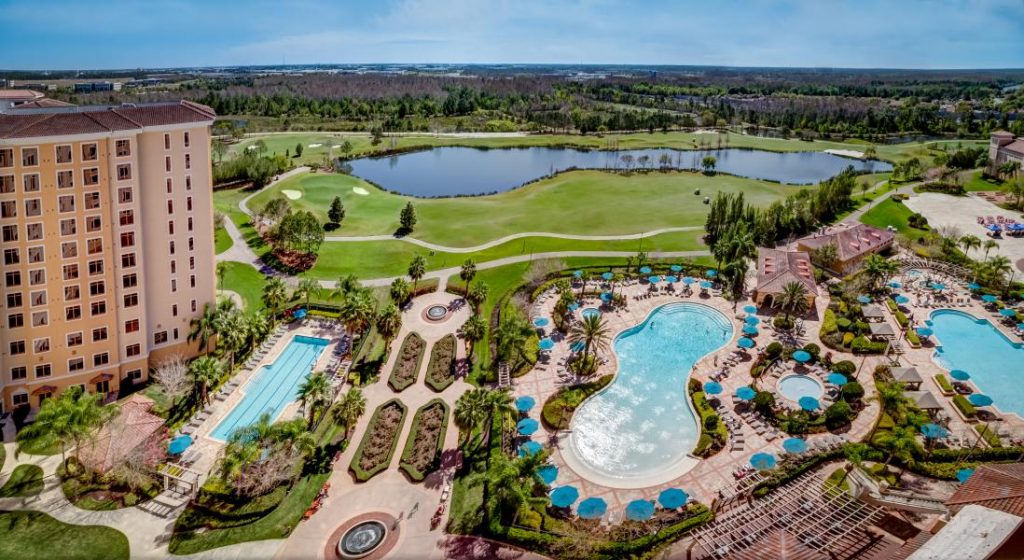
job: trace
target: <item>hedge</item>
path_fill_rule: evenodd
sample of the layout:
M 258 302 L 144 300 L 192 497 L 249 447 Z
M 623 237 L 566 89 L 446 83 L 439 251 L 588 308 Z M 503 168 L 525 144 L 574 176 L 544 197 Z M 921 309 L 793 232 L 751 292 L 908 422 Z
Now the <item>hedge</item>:
M 821 329 L 821 335 L 827 335 L 838 331 L 835 314 L 831 309 L 825 309 Z
M 419 408 L 413 418 L 411 426 L 403 452 L 400 464 L 400 468 L 414 481 L 418 482 L 423 480 L 428 475 L 435 470 L 443 450 L 449 415 L 449 407 L 446 402 L 441 399 L 435 398 Z M 440 429 L 438 436 L 435 455 L 428 472 L 420 472 L 409 461 L 421 422 L 421 415 L 431 408 L 437 405 L 441 406 L 443 412 Z
M 998 448 L 1002 446 L 1002 443 L 997 434 L 986 425 L 979 424 L 974 426 L 975 431 L 993 448 Z
M 436 392 L 441 392 L 455 381 L 454 372 L 457 344 L 454 334 L 448 334 L 435 343 L 432 348 L 425 379 L 427 385 Z
M 976 408 L 971 404 L 967 398 L 962 395 L 958 394 L 953 397 L 953 403 L 960 411 L 964 416 L 969 418 L 975 416 L 977 412 Z
M 555 430 L 567 429 L 573 412 L 586 398 L 600 390 L 611 382 L 613 375 L 609 374 L 601 377 L 594 381 L 571 387 L 565 387 L 550 396 L 543 405 L 541 418 L 547 428 Z
M 948 378 L 943 374 L 936 374 L 934 378 L 941 390 L 945 393 L 950 394 L 954 392 L 953 386 L 951 384 Z
M 908 341 L 912 346 L 916 347 L 920 347 L 922 343 L 919 336 L 914 329 L 908 329 L 906 332 L 906 337 Z
M 852 352 L 856 354 L 879 354 L 885 351 L 887 345 L 883 342 L 873 342 L 864 336 L 858 336 L 852 340 L 851 345 Z
M 723 421 L 719 418 L 717 425 L 714 432 L 715 438 L 705 427 L 706 419 L 712 416 L 718 416 L 716 412 L 707 402 L 707 397 L 703 391 L 698 391 L 691 394 L 695 410 L 699 413 L 700 435 L 698 443 L 692 454 L 702 457 L 710 456 L 716 449 L 705 456 L 705 452 L 714 444 L 716 440 L 724 443 L 728 436 L 728 432 Z
M 402 391 L 416 382 L 426 344 L 417 333 L 413 332 L 408 334 L 403 341 L 388 381 L 388 385 L 396 392 Z M 410 372 L 405 366 L 412 362 L 413 368 Z
M 401 433 L 407 411 L 407 407 L 397 398 L 388 401 L 378 406 L 370 420 L 367 428 L 350 464 L 350 469 L 358 482 L 365 482 L 389 467 Z M 386 459 L 374 467 L 368 470 L 363 470 L 359 466 L 365 447 L 371 440 L 376 428 L 379 417 L 383 410 L 396 404 L 401 411 L 396 434 L 392 439 Z
M 900 327 L 906 329 L 909 325 L 909 320 L 905 314 L 901 311 L 898 310 L 894 312 L 894 316 L 896 320 Z

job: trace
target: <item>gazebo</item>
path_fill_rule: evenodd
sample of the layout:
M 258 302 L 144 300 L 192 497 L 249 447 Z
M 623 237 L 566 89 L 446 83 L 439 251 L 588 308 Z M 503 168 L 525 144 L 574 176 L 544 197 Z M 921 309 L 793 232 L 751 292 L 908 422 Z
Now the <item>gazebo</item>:
M 879 323 L 870 323 L 868 324 L 871 337 L 873 338 L 890 339 L 896 336 L 894 329 L 887 322 L 881 322 Z
M 862 314 L 866 320 L 870 322 L 879 321 L 883 321 L 885 316 L 883 309 L 878 304 L 869 304 L 862 307 Z
M 904 393 L 905 396 L 913 401 L 918 408 L 930 412 L 942 409 L 942 406 L 936 398 L 930 391 L 922 390 L 915 391 L 908 391 Z
M 915 391 L 919 390 L 922 383 L 923 379 L 918 371 L 915 367 L 894 367 L 890 369 L 890 374 L 894 381 L 902 384 L 907 389 Z
M 154 406 L 153 400 L 137 394 L 130 397 L 121 405 L 119 414 L 101 428 L 94 439 L 80 450 L 80 459 L 84 466 L 99 473 L 105 473 L 122 462 L 138 450 L 148 454 L 151 450 L 153 457 L 148 457 L 155 462 L 163 456 L 162 442 L 165 437 L 164 420 L 148 411 Z

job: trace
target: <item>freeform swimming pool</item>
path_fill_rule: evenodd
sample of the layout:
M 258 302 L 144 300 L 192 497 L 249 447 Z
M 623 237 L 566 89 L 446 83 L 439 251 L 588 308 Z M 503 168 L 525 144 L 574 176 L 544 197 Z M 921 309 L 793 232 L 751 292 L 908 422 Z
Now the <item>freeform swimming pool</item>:
M 994 399 L 994 406 L 1004 412 L 1016 413 L 1024 418 L 1024 372 L 1020 369 L 1024 361 L 1024 348 L 1021 344 L 1010 341 L 999 329 L 986 319 L 979 319 L 970 314 L 954 310 L 938 310 L 931 313 L 928 323 L 932 329 L 938 345 L 934 357 L 938 364 L 947 370 L 960 369 L 969 373 L 972 381 L 980 390 Z
M 264 366 L 243 386 L 244 396 L 211 433 L 211 437 L 225 442 L 235 430 L 255 423 L 260 416 L 267 411 L 275 420 L 287 405 L 296 398 L 297 388 L 306 377 L 329 342 L 327 339 L 302 336 L 295 336 L 279 356 L 271 364 Z
M 693 449 L 699 436 L 699 430 L 686 389 L 693 365 L 701 358 L 725 345 L 733 337 L 733 325 L 726 316 L 710 307 L 695 303 L 670 303 L 654 309 L 644 322 L 620 333 L 613 344 L 618 363 L 618 374 L 610 385 L 584 402 L 575 413 L 570 427 L 571 434 L 565 450 L 587 469 L 601 476 L 623 482 L 654 477 L 673 470 Z
M 823 385 L 812 377 L 797 374 L 783 377 L 778 383 L 778 388 L 783 397 L 794 402 L 798 402 L 804 396 L 820 399 L 824 393 Z

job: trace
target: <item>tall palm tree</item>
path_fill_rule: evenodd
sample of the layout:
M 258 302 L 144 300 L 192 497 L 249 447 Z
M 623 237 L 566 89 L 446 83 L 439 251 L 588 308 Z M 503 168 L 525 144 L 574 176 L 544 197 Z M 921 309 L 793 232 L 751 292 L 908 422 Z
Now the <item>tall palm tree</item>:
M 989 253 L 992 249 L 996 249 L 999 247 L 999 243 L 992 239 L 987 239 L 983 245 L 984 253 L 984 257 L 987 261 Z
M 1013 277 L 1014 271 L 1010 259 L 1002 255 L 994 255 L 985 265 L 990 273 L 995 284 L 1002 284 L 1005 282 L 1006 291 L 1008 292 Z
M 359 418 L 366 412 L 366 399 L 359 388 L 353 386 L 345 393 L 336 409 L 336 417 L 345 426 L 346 432 L 346 438 L 350 434 Z
M 216 265 L 215 271 L 218 279 L 218 289 L 223 290 L 224 279 L 227 269 L 227 261 L 219 261 Z
M 878 446 L 884 449 L 888 452 L 888 456 L 883 466 L 886 469 L 894 458 L 898 458 L 904 462 L 912 460 L 914 453 L 920 451 L 920 446 L 917 440 L 917 435 L 914 429 L 909 426 L 896 426 L 890 431 L 884 432 L 878 436 L 875 442 Z
M 467 259 L 462 265 L 460 271 L 460 278 L 465 282 L 465 289 L 468 295 L 469 289 L 469 285 L 476 274 L 476 265 L 472 259 Z
M 66 452 L 69 446 L 74 448 L 77 460 L 84 441 L 91 437 L 101 426 L 117 414 L 118 410 L 115 406 L 101 404 L 101 395 L 87 392 L 76 386 L 72 386 L 62 392 L 58 397 L 45 400 L 40 406 L 34 422 L 22 428 L 18 434 L 16 451 L 20 454 L 26 446 L 47 447 L 57 444 L 61 449 L 62 463 L 66 462 Z
M 308 429 L 312 430 L 317 414 L 332 402 L 334 391 L 329 377 L 323 372 L 316 372 L 309 375 L 298 387 L 298 397 L 303 406 L 309 411 L 308 424 Z
M 504 387 L 488 391 L 486 399 L 491 414 L 500 416 L 503 424 L 516 414 L 515 402 L 508 387 Z M 492 423 L 487 423 L 487 430 L 489 434 Z
M 295 293 L 296 296 L 300 296 L 304 299 L 307 310 L 309 307 L 311 297 L 320 295 L 321 290 L 321 286 L 317 280 L 307 277 L 300 280 Z
M 287 287 L 282 279 L 275 277 L 268 281 L 263 290 L 263 301 L 266 307 L 270 310 L 272 317 L 272 322 L 276 323 L 277 317 L 281 309 L 288 300 L 288 292 Z
M 220 378 L 223 372 L 223 366 L 221 362 L 213 357 L 207 355 L 198 358 L 189 364 L 189 373 L 193 380 L 200 398 L 200 403 L 209 404 L 209 387 L 216 383 Z
M 204 349 L 206 355 L 211 352 L 210 343 L 216 334 L 216 326 L 218 319 L 217 308 L 207 302 L 204 306 L 202 314 L 192 319 L 190 325 L 190 331 L 187 339 L 189 343 L 197 341 L 199 346 Z
M 807 300 L 807 287 L 801 282 L 794 281 L 788 283 L 783 286 L 783 290 L 778 299 L 777 304 L 783 311 L 787 320 L 791 319 L 793 315 L 800 315 L 807 311 L 809 304 Z
M 489 294 L 489 289 L 486 283 L 479 281 L 472 285 L 466 296 L 467 301 L 475 311 L 479 309 L 481 305 L 485 302 Z
M 390 287 L 390 298 L 398 305 L 403 307 L 408 300 L 411 292 L 408 284 L 404 278 L 398 277 L 393 280 Z
M 339 279 L 335 284 L 335 289 L 331 292 L 330 297 L 341 301 L 342 303 L 351 294 L 361 288 L 358 278 L 353 273 L 339 278 Z
M 413 281 L 413 293 L 415 293 L 418 282 L 425 274 L 426 261 L 424 257 L 418 254 L 411 262 L 408 269 L 408 274 Z
M 225 315 L 223 320 L 219 321 L 218 330 L 218 339 L 220 342 L 221 351 L 222 355 L 227 355 L 229 364 L 229 371 L 233 370 L 235 363 L 235 359 L 237 352 L 243 348 L 249 339 L 249 334 L 245 317 L 237 312 Z
M 354 335 L 363 332 L 368 325 L 373 321 L 375 314 L 375 308 L 376 302 L 372 294 L 369 290 L 361 287 L 349 293 L 349 294 L 341 305 L 340 314 L 342 321 L 344 322 L 349 333 Z
M 863 267 L 863 272 L 868 278 L 871 284 L 872 290 L 876 290 L 882 283 L 899 270 L 899 265 L 895 261 L 891 261 L 877 254 L 871 254 L 864 260 Z
M 887 414 L 897 422 L 901 422 L 908 409 L 909 402 L 907 398 L 904 394 L 904 388 L 902 384 L 894 381 L 889 381 L 879 385 L 875 399 L 878 401 L 883 412 Z M 871 435 L 867 441 L 871 442 L 875 430 L 873 429 Z M 874 428 L 877 429 L 877 422 Z
M 475 344 L 484 338 L 486 334 L 487 325 L 483 318 L 479 314 L 475 314 L 466 321 L 462 327 L 462 334 L 467 346 L 467 351 L 468 359 L 471 363 L 474 354 Z
M 464 437 L 460 447 L 468 444 L 473 429 L 481 425 L 488 417 L 493 408 L 488 401 L 487 390 L 480 388 L 473 388 L 462 394 L 456 401 L 453 416 L 454 422 L 460 429 Z
M 737 307 L 739 302 L 743 295 L 746 286 L 747 276 L 749 269 L 749 263 L 745 257 L 738 257 L 733 260 L 727 262 L 722 272 L 728 291 L 732 297 L 734 311 Z
M 533 327 L 523 319 L 512 313 L 505 313 L 503 318 L 496 332 L 494 333 L 497 353 L 500 360 L 507 361 L 514 357 L 523 358 L 525 353 L 526 343 L 535 332 Z
M 511 459 L 503 454 L 497 454 L 491 459 L 487 470 L 474 476 L 474 483 L 487 484 L 487 509 L 490 515 L 496 515 L 500 516 L 502 512 L 518 511 L 532 497 L 536 482 L 534 476 L 524 477 L 523 468 L 519 465 L 523 458 Z
M 978 249 L 982 244 L 982 240 L 975 235 L 964 235 L 959 240 L 960 244 L 964 249 L 965 256 L 973 249 Z
M 400 311 L 392 301 L 377 315 L 376 320 L 377 331 L 385 341 L 385 349 L 391 348 L 390 345 L 401 329 L 402 325 L 402 317 Z
M 580 342 L 584 343 L 584 357 L 591 356 L 591 349 L 597 350 L 607 350 L 610 331 L 606 322 L 601 315 L 587 315 L 578 323 L 574 325 L 570 331 L 568 341 L 572 344 L 576 344 Z

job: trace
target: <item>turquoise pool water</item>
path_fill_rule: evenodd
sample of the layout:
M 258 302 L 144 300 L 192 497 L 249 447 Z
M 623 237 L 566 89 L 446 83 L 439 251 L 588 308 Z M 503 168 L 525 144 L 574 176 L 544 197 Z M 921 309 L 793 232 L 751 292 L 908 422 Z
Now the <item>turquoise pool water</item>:
M 226 441 L 235 429 L 253 424 L 264 412 L 269 412 L 272 418 L 277 418 L 286 406 L 296 398 L 297 388 L 310 372 L 312 367 L 330 341 L 326 339 L 302 336 L 295 336 L 281 354 L 270 364 L 262 367 L 243 387 L 245 393 L 243 397 L 211 433 L 211 437 Z
M 581 312 L 581 317 L 586 318 L 592 316 L 600 316 L 601 314 L 600 309 L 592 307 L 587 307 L 589 308 L 584 308 Z
M 822 384 L 813 378 L 805 375 L 789 375 L 781 379 L 778 383 L 779 392 L 787 399 L 792 401 L 797 402 L 803 397 L 807 396 L 819 399 L 824 395 L 824 389 Z
M 618 375 L 608 387 L 583 403 L 573 416 L 570 440 L 567 450 L 587 467 L 602 476 L 626 480 L 657 475 L 669 470 L 693 450 L 699 435 L 699 429 L 686 390 L 692 367 L 700 358 L 724 346 L 733 337 L 733 325 L 726 316 L 709 307 L 694 303 L 671 303 L 655 309 L 644 322 L 619 334 L 612 345 L 618 361 Z
M 947 370 L 960 369 L 970 373 L 972 381 L 981 391 L 994 399 L 994 406 L 1004 412 L 1012 412 L 1024 417 L 1024 371 L 1020 368 L 1024 361 L 1024 346 L 1011 341 L 990 322 L 960 311 L 950 310 L 937 310 L 932 313 L 928 322 L 934 333 L 938 346 L 935 353 L 935 360 Z

